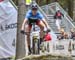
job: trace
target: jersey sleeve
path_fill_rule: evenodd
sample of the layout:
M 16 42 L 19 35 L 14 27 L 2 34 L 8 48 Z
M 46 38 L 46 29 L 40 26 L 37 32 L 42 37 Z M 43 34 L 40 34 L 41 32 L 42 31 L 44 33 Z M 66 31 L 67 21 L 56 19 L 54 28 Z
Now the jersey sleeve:
M 27 21 L 30 16 L 30 12 L 29 10 L 26 14 L 25 19 L 27 19 Z
M 44 18 L 43 14 L 41 12 L 37 12 L 39 13 L 39 19 L 43 20 Z

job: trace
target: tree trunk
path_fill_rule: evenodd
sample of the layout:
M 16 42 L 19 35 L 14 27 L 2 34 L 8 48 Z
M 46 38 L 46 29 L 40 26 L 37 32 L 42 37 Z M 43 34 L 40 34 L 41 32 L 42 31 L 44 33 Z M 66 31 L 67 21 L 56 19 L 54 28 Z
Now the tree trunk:
M 50 3 L 57 2 L 59 1 L 57 0 L 49 0 L 52 2 Z
M 40 2 L 40 0 L 36 0 L 37 4 L 41 3 Z
M 26 7 L 25 9 L 25 1 L 23 0 L 18 0 L 18 18 L 17 23 L 18 21 L 17 31 L 17 35 L 16 48 L 16 60 L 21 58 L 25 57 L 25 36 L 20 33 L 20 30 L 24 19 L 25 11 Z
M 46 4 L 49 4 L 50 2 L 50 0 L 46 0 Z
M 72 19 L 73 17 L 73 0 L 67 0 L 68 2 L 68 13 L 71 17 Z
M 75 22 L 75 0 L 73 0 L 73 19 Z
M 55 2 L 53 1 L 55 0 L 50 0 L 51 3 Z
M 13 1 L 17 6 L 18 4 L 17 0 L 13 0 Z

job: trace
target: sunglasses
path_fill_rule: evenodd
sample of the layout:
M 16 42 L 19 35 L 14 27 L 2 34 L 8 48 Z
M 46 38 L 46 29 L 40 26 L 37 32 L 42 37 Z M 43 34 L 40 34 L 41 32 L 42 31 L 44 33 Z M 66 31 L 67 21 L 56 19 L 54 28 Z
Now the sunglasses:
M 38 10 L 35 8 L 31 9 L 34 10 Z

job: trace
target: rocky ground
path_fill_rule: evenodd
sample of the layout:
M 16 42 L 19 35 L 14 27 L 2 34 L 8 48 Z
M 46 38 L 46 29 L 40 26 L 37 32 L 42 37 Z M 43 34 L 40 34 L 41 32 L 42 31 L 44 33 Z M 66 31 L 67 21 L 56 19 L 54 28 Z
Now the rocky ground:
M 42 55 L 42 56 L 39 56 L 37 55 L 37 56 L 29 56 L 29 57 L 25 57 L 25 58 L 23 58 L 22 60 L 74 60 L 71 57 L 65 57 L 64 56 L 62 57 L 62 56 Z M 75 60 L 75 59 L 74 59 Z

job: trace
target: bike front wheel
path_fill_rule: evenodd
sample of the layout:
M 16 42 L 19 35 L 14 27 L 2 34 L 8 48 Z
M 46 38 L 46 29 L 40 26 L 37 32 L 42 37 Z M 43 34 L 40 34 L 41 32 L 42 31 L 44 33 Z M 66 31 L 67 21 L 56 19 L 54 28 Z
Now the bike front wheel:
M 35 39 L 37 40 L 33 39 L 33 54 L 39 54 L 40 52 L 40 43 L 39 39 Z

